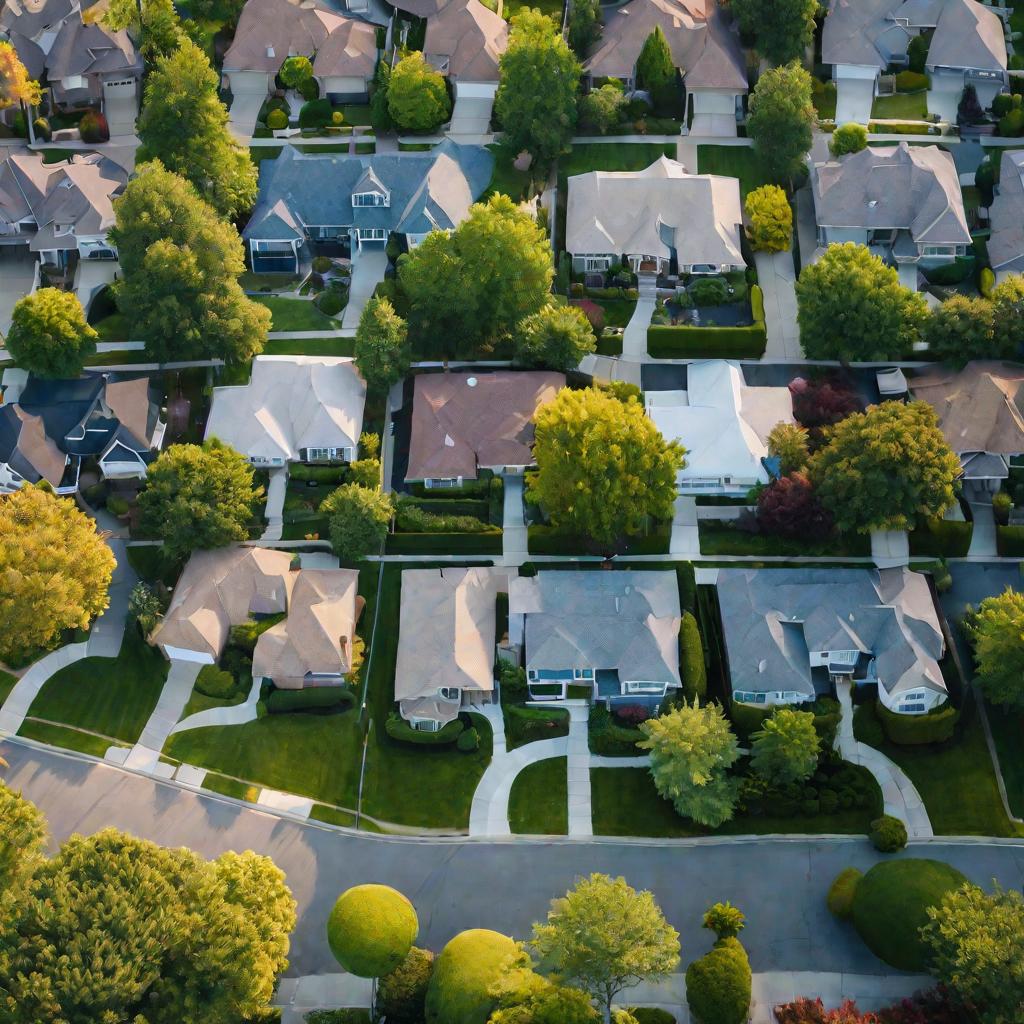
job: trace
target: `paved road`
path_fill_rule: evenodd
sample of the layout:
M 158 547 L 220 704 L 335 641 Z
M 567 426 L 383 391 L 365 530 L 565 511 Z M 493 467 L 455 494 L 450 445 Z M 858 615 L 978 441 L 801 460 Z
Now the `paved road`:
M 438 949 L 455 931 L 472 926 L 492 927 L 519 936 L 527 935 L 532 921 L 543 915 L 552 896 L 561 894 L 580 873 L 596 870 L 623 874 L 634 886 L 652 888 L 673 925 L 681 931 L 685 960 L 701 953 L 709 946 L 709 935 L 698 926 L 702 912 L 713 900 L 729 898 L 749 915 L 744 937 L 755 971 L 799 970 L 891 973 L 844 927 L 829 916 L 824 901 L 828 885 L 840 869 L 852 863 L 864 869 L 878 858 L 865 840 L 726 841 L 666 846 L 609 842 L 480 842 L 460 840 L 420 840 L 354 836 L 278 817 L 104 765 L 7 741 L 0 751 L 11 764 L 5 779 L 44 809 L 56 839 L 113 825 L 164 844 L 189 846 L 209 857 L 228 849 L 253 849 L 272 857 L 284 870 L 299 904 L 299 923 L 293 939 L 290 973 L 301 975 L 337 971 L 323 938 L 326 917 L 337 893 L 352 884 L 371 881 L 394 884 L 415 902 L 421 921 L 421 944 Z M 982 885 L 997 877 L 1005 886 L 1024 886 L 1024 844 L 981 846 L 937 843 L 924 847 L 928 855 L 950 861 Z

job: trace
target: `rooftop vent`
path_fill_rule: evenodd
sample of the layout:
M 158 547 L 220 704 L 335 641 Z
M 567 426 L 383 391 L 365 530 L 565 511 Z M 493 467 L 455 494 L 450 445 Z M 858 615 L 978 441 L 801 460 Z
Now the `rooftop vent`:
M 758 664 L 758 673 L 764 673 L 767 668 L 767 659 L 761 659 Z
M 477 386 L 479 380 L 474 376 L 468 377 L 466 382 L 468 386 L 472 388 Z
M 878 204 L 878 199 L 873 199 L 868 201 L 869 208 L 875 208 Z
M 275 51 L 273 46 L 268 45 L 266 49 L 266 56 L 269 58 L 273 58 L 276 56 Z

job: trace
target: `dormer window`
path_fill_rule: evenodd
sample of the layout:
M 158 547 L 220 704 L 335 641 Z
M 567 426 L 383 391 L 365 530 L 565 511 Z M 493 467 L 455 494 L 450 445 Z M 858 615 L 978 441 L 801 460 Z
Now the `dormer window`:
M 389 196 L 375 191 L 352 194 L 352 205 L 355 207 L 389 207 L 390 203 Z

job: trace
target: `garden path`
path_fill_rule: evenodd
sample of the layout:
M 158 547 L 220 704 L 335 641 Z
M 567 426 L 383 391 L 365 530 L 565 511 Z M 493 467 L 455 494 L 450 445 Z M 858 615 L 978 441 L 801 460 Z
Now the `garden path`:
M 283 509 L 286 495 L 288 476 L 288 467 L 279 467 L 270 470 L 266 505 L 264 515 L 267 521 L 267 525 L 260 539 L 275 541 L 281 539 L 283 527 Z
M 669 551 L 670 555 L 688 557 L 699 556 L 700 550 L 696 503 L 694 497 L 680 495 L 675 500 Z
M 968 556 L 974 558 L 989 558 L 997 555 L 997 532 L 993 509 L 991 502 L 984 503 L 972 501 L 970 505 L 973 521 L 973 528 Z

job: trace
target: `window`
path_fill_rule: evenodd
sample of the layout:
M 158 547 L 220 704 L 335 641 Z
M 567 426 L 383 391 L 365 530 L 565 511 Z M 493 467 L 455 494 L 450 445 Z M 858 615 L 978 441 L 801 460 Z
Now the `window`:
M 925 707 L 924 703 L 917 702 L 913 703 L 904 703 L 898 706 L 898 711 L 902 713 L 913 714 L 923 714 L 925 711 Z
M 593 670 L 588 668 L 584 669 L 577 669 L 573 670 L 573 678 L 578 679 L 593 680 Z
M 416 719 L 411 722 L 412 727 L 417 730 L 427 732 L 438 732 L 441 728 L 440 723 L 434 720 L 424 719 Z
M 281 253 L 289 255 L 293 255 L 292 245 L 286 241 L 255 241 L 253 244 L 255 251 L 261 253 Z
M 611 261 L 609 257 L 605 256 L 589 256 L 584 258 L 585 266 L 585 270 L 589 272 L 604 271 L 610 266 Z
M 424 486 L 429 489 L 434 488 L 453 488 L 461 485 L 461 477 L 457 478 L 427 478 L 424 482 Z
M 367 207 L 388 206 L 387 197 L 377 192 L 366 192 L 362 193 L 353 194 L 352 199 L 352 205 L 355 207 Z
M 362 228 L 357 231 L 357 236 L 359 241 L 386 240 L 387 236 L 387 231 L 383 228 Z
M 929 246 L 927 245 L 920 248 L 923 256 L 950 256 L 956 253 L 956 246 L 943 246 L 937 245 Z
M 439 690 L 439 694 L 442 699 L 449 701 L 458 701 L 460 698 L 460 689 L 456 687 L 441 687 Z

